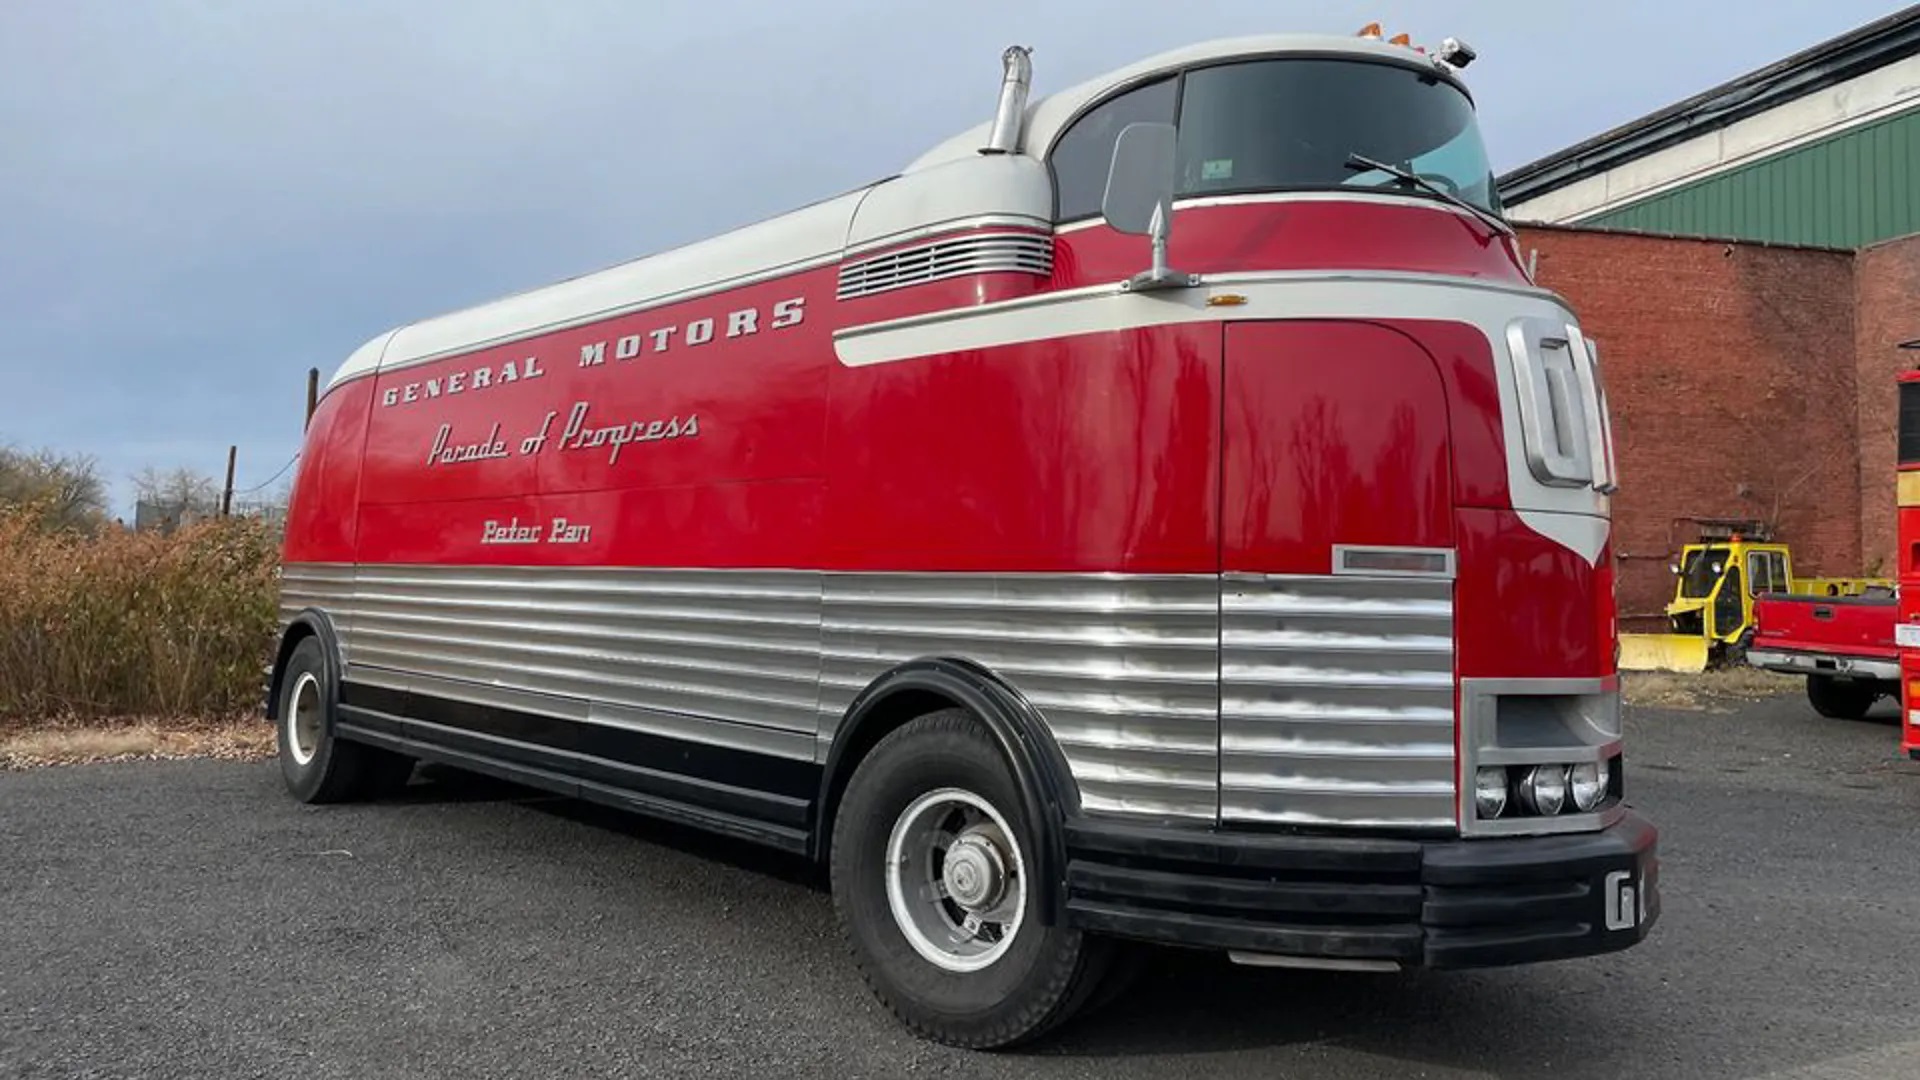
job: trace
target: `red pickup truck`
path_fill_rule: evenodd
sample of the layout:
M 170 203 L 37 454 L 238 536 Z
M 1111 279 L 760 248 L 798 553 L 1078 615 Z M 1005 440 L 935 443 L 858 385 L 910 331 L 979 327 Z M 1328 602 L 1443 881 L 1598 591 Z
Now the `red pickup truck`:
M 1748 665 L 1770 671 L 1806 675 L 1808 700 L 1821 716 L 1859 720 L 1882 696 L 1899 696 L 1899 662 L 1895 636 L 1898 608 L 1896 594 L 1883 588 L 1853 598 L 1777 593 L 1757 598 L 1754 608 L 1754 632 L 1745 654 Z

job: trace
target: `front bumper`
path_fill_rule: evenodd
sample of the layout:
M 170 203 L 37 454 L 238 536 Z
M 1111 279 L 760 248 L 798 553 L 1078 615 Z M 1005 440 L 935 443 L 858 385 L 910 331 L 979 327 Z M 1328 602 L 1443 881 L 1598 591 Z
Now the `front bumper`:
M 1328 964 L 1442 968 L 1484 967 L 1577 957 L 1626 949 L 1644 938 L 1659 915 L 1657 830 L 1630 811 L 1601 832 L 1552 836 L 1465 840 L 1348 839 L 1125 824 L 1082 819 L 1067 826 L 1066 921 L 1079 929 L 1129 938 Z

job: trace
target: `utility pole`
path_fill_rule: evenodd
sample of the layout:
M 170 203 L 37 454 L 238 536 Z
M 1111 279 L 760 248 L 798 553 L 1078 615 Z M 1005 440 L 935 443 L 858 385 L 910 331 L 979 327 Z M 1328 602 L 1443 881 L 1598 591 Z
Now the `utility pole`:
M 230 515 L 231 503 L 233 494 L 237 451 L 237 445 L 230 445 L 227 460 L 225 480 L 221 503 L 221 516 L 226 517 Z
M 319 371 L 317 367 L 311 367 L 308 372 L 307 389 L 306 424 L 310 426 L 311 418 L 317 406 Z

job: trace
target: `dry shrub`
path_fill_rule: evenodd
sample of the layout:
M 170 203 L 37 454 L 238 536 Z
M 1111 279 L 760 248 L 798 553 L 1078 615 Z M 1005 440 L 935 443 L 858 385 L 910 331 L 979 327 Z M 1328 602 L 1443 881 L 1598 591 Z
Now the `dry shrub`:
M 28 514 L 0 514 L 0 720 L 89 719 L 132 716 L 225 716 L 256 708 L 277 622 L 278 535 L 256 518 L 218 519 L 181 528 L 170 535 L 109 528 L 92 537 L 41 531 Z

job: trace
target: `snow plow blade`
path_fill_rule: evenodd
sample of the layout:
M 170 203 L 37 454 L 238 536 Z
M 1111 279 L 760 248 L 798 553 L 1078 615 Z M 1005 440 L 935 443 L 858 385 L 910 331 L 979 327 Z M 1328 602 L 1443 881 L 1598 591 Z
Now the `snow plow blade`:
M 1709 661 L 1709 647 L 1705 637 L 1670 634 L 1621 634 L 1619 638 L 1621 650 L 1618 668 L 1627 671 L 1664 671 L 1698 673 L 1706 671 Z

